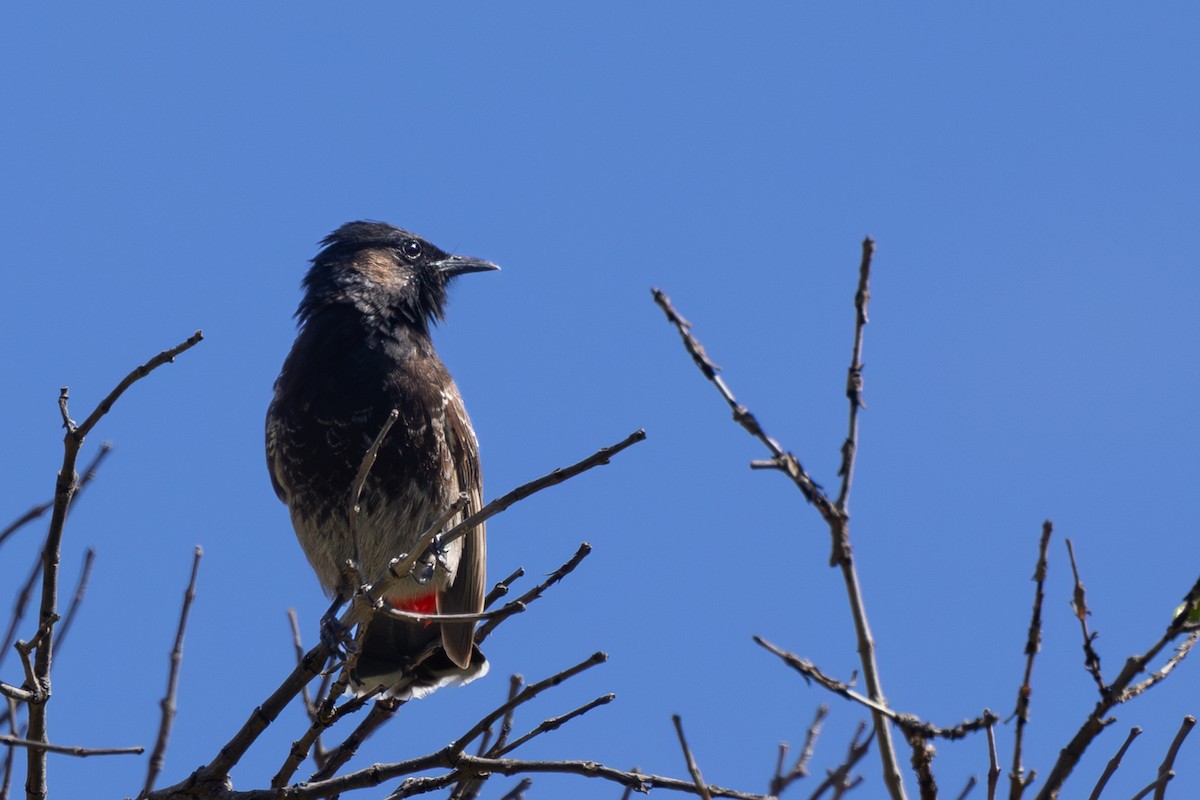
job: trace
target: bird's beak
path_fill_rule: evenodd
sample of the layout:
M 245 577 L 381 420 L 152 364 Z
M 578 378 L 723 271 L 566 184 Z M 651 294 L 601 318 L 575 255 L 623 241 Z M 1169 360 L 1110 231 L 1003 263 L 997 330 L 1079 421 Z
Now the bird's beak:
M 499 270 L 499 266 L 492 262 L 481 259 L 458 255 L 451 255 L 433 264 L 435 268 L 448 279 L 458 275 L 475 272 Z

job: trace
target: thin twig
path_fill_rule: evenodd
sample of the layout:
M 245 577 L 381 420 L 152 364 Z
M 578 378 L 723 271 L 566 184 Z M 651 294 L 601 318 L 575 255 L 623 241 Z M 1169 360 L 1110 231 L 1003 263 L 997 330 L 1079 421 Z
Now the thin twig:
M 1145 652 L 1127 659 L 1121 671 L 1109 686 L 1109 690 L 1096 704 L 1070 742 L 1060 750 L 1059 756 L 1037 796 L 1037 800 L 1050 800 L 1057 797 L 1063 785 L 1087 748 L 1105 727 L 1115 721 L 1108 715 L 1112 708 L 1131 698 L 1129 690 L 1135 677 L 1145 670 L 1147 666 L 1172 641 L 1190 630 L 1188 621 L 1200 605 L 1200 579 L 1187 592 L 1179 613 L 1175 615 L 1160 638 Z M 1187 638 L 1194 639 L 1194 633 Z
M 832 789 L 835 797 L 840 795 L 847 789 L 859 782 L 849 780 L 850 773 L 859 760 L 868 752 L 870 743 L 875 737 L 878 729 L 874 728 L 860 744 L 859 740 L 866 730 L 866 724 L 860 722 L 849 745 L 847 755 L 843 762 L 836 768 L 828 772 L 827 776 L 816 788 L 810 796 L 810 800 L 816 800 L 826 792 Z
M 24 739 L 9 735 L 0 735 L 0 745 L 5 745 L 11 747 L 21 747 L 31 750 L 36 750 L 80 757 L 111 755 L 138 755 L 144 752 L 145 748 L 140 746 L 113 748 L 88 748 L 77 746 L 64 746 Z
M 481 644 L 504 619 L 522 611 L 532 602 L 541 597 L 545 590 L 559 582 L 578 567 L 578 565 L 593 551 L 589 543 L 583 542 L 573 556 L 543 581 L 514 600 L 507 603 L 476 631 L 475 642 Z
M 822 704 L 817 707 L 813 721 L 806 732 L 804 744 L 793 766 L 784 775 L 784 767 L 788 749 L 787 742 L 781 743 L 775 773 L 769 785 L 768 795 L 778 797 L 794 782 L 808 775 L 808 765 L 815 751 L 815 745 L 825 719 L 829 712 L 829 705 Z
M 495 584 L 495 585 L 485 598 L 484 607 L 489 608 L 496 602 L 508 594 L 512 583 L 524 575 L 525 571 L 524 567 L 518 567 L 515 571 L 505 578 Z
M 22 527 L 44 515 L 54 504 L 54 499 L 36 505 L 0 532 L 0 545 Z M 104 442 L 80 478 L 76 493 L 76 499 L 86 485 L 94 479 L 100 465 L 113 449 L 110 442 Z
M 198 571 L 203 552 L 201 546 L 196 546 L 188 584 L 185 591 L 175 641 L 170 655 L 167 691 L 160 705 L 161 709 L 160 726 L 154 747 L 149 761 L 146 780 L 138 798 L 143 798 L 153 790 L 154 784 L 164 765 L 166 752 L 177 708 L 178 678 L 182 662 L 184 641 L 190 609 L 195 599 Z
M 808 474 L 793 455 L 784 451 L 778 442 L 767 434 L 750 411 L 738 402 L 719 374 L 720 369 L 708 356 L 703 346 L 691 332 L 691 323 L 674 308 L 668 296 L 662 290 L 655 288 L 652 292 L 653 298 L 679 333 L 686 349 L 701 372 L 715 387 L 733 413 L 734 420 L 752 436 L 760 441 L 772 455 L 771 467 L 785 472 L 794 482 L 808 501 L 814 504 L 827 521 L 837 520 L 837 507 L 830 501 L 821 488 Z
M 356 565 L 361 565 L 360 552 L 358 542 L 358 516 L 360 512 L 360 504 L 361 494 L 369 473 L 375 462 L 380 446 L 398 418 L 399 413 L 398 409 L 392 409 L 361 461 L 358 471 L 351 487 L 349 510 L 349 527 L 354 539 L 354 561 Z
M 1188 714 L 1183 720 L 1180 727 L 1159 768 L 1158 775 L 1161 782 L 1155 794 L 1155 800 L 1163 800 L 1167 783 L 1173 778 L 1173 765 L 1182 744 L 1196 723 L 1196 718 Z
M 392 565 L 388 571 L 393 575 L 406 576 L 413 566 L 425 556 L 435 540 L 443 547 L 462 537 L 482 523 L 516 503 L 535 493 L 563 482 L 595 467 L 608 464 L 613 456 L 646 438 L 645 430 L 639 429 L 614 445 L 602 448 L 590 456 L 568 467 L 557 469 L 541 477 L 522 485 L 500 497 L 491 501 L 444 533 L 424 534 L 409 555 L 397 564 Z
M 855 297 L 856 323 L 852 357 L 847 376 L 846 396 L 849 401 L 849 431 L 842 448 L 842 461 L 838 474 L 843 479 L 836 504 L 840 514 L 846 515 L 853 476 L 858 444 L 858 411 L 866 407 L 862 394 L 864 385 L 862 355 L 864 329 L 869 320 L 868 315 L 870 270 L 875 247 L 874 241 L 868 237 L 864 240 L 859 282 Z
M 313 774 L 310 780 L 319 782 L 330 778 L 357 753 L 359 747 L 379 728 L 394 716 L 395 712 L 408 701 L 395 697 L 384 697 L 376 700 L 368 714 L 351 733 L 336 747 L 329 750 L 324 763 Z M 343 713 L 331 718 L 330 724 L 352 708 L 351 704 L 359 705 L 367 699 L 363 697 L 346 704 L 340 709 Z M 285 766 L 272 782 L 281 781 L 284 775 Z
M 58 650 L 61 651 L 78 610 L 85 596 L 95 557 L 95 550 L 90 547 L 85 550 L 84 560 L 79 579 L 67 611 L 59 628 L 58 641 Z
M 986 728 L 989 758 L 989 767 L 987 775 L 987 800 L 996 800 L 996 794 L 1001 773 L 1001 769 L 996 744 L 994 725 L 994 721 L 989 721 Z
M 16 636 L 16 632 L 20 624 L 42 566 L 42 557 L 40 551 L 30 574 L 19 593 L 14 603 L 14 611 L 8 630 L 0 644 L 0 663 L 1 665 Z M 78 502 L 83 492 L 96 478 L 99 468 L 112 450 L 112 444 L 104 441 L 79 480 L 72 505 Z M 53 500 L 46 504 L 48 508 L 53 505 Z M 0 714 L 0 723 L 4 717 Z
M 1010 800 L 1020 800 L 1024 790 L 1035 778 L 1035 772 L 1026 775 L 1022 763 L 1022 751 L 1025 728 L 1028 722 L 1032 690 L 1031 679 L 1035 657 L 1040 650 L 1042 631 L 1042 609 L 1045 595 L 1044 588 L 1048 565 L 1048 548 L 1054 525 L 1047 519 L 1043 524 L 1039 547 L 1039 554 L 1034 577 L 1036 586 L 1032 612 L 1024 653 L 1026 658 L 1023 680 L 1018 692 L 1016 706 L 1012 716 L 1016 718 L 1013 758 L 1010 773 Z
M 696 787 L 697 793 L 703 800 L 712 800 L 708 787 L 703 778 L 699 767 L 686 740 L 682 725 L 681 718 L 678 714 L 673 714 L 672 719 L 685 759 L 688 770 Z
M 971 775 L 963 789 L 957 797 L 957 800 L 965 800 L 971 793 L 979 781 L 976 775 Z
M 496 757 L 505 747 L 513 727 L 516 706 L 514 704 L 502 718 L 499 732 L 494 743 L 491 739 L 493 729 L 490 725 L 481 737 L 475 754 L 481 757 Z M 485 779 L 475 778 L 458 783 L 449 800 L 471 800 L 476 797 L 484 784 Z M 507 701 L 512 702 L 524 686 L 523 676 L 517 674 L 510 675 Z
M 532 779 L 525 777 L 511 790 L 501 797 L 500 800 L 523 800 L 525 791 L 527 791 L 532 784 Z
M 1073 546 L 1071 539 L 1067 538 L 1065 541 L 1074 578 L 1074 587 L 1071 607 L 1080 623 L 1083 640 L 1083 646 L 1085 657 L 1085 667 L 1095 682 L 1101 695 L 1108 691 L 1102 676 L 1100 658 L 1094 647 L 1094 642 L 1099 634 L 1089 631 L 1087 617 L 1092 613 L 1087 609 L 1085 589 L 1080 577 Z
M 497 751 L 503 749 L 507 744 L 513 728 L 515 712 L 517 705 L 513 702 L 524 687 L 524 678 L 519 674 L 512 674 L 510 678 L 509 692 L 506 702 L 511 704 L 507 713 L 503 716 L 498 734 L 494 745 Z M 481 751 L 479 755 L 488 755 L 487 751 Z M 495 756 L 499 752 L 490 754 Z
M 1161 668 L 1153 672 L 1144 680 L 1130 687 L 1123 693 L 1122 702 L 1126 702 L 1142 693 L 1154 685 L 1165 679 L 1170 673 L 1189 653 L 1200 638 L 1200 632 L 1193 632 L 1182 643 L 1175 648 L 1175 652 L 1164 664 Z
M 0 643 L 0 664 L 2 664 L 5 657 L 16 639 L 18 629 L 23 619 L 30 600 L 33 594 L 33 590 L 42 569 L 42 557 L 39 551 L 32 568 L 16 597 L 9 626 L 3 639 Z
M 12 777 L 14 770 L 16 748 L 10 748 L 6 750 L 3 769 L 3 777 L 0 781 L 0 800 L 8 800 Z M 14 738 L 19 735 L 16 721 L 17 711 L 16 701 L 10 698 L 6 702 L 9 728 Z
M 290 627 L 293 637 L 293 646 L 297 664 L 303 660 L 304 652 L 302 637 L 296 612 L 294 608 L 288 608 L 287 613 Z M 304 704 L 311 721 L 315 713 L 315 708 L 309 688 L 306 684 L 301 693 Z
M 911 714 L 899 712 L 852 689 L 850 684 L 835 679 L 825 674 L 810 661 L 784 650 L 757 636 L 753 636 L 755 642 L 777 656 L 808 680 L 815 681 L 823 687 L 836 694 L 860 704 L 875 714 L 880 715 L 894 723 L 908 736 L 917 736 L 923 738 L 942 738 L 952 740 L 959 739 L 984 728 L 998 719 L 986 708 L 980 717 L 966 721 L 950 727 L 940 727 Z
M 617 697 L 612 692 L 598 697 L 562 715 L 546 719 L 532 730 L 497 751 L 487 753 L 491 757 L 499 757 L 515 750 L 532 739 L 544 733 L 552 732 L 568 722 L 598 707 L 612 702 Z
M 830 500 L 820 485 L 815 482 L 792 453 L 784 451 L 777 441 L 766 433 L 754 415 L 738 402 L 719 374 L 719 369 L 693 334 L 690 323 L 676 311 L 666 294 L 658 289 L 652 289 L 654 300 L 680 335 L 686 349 L 701 372 L 714 386 L 732 411 L 734 420 L 767 448 L 771 455 L 770 466 L 786 474 L 810 504 L 814 506 L 828 525 L 831 539 L 831 566 L 837 566 L 841 571 L 855 627 L 857 647 L 869 696 L 881 707 L 887 706 L 875 652 L 875 643 L 868 622 L 863 594 L 850 542 L 849 509 Z M 904 800 L 906 796 L 903 779 L 886 715 L 874 709 L 872 715 L 879 742 L 879 750 L 885 784 L 892 800 Z M 844 448 L 844 502 L 848 502 L 854 455 L 857 445 L 857 408 L 852 408 L 850 448 Z M 875 243 L 868 237 L 863 246 L 863 262 L 860 268 L 860 287 L 865 287 Z M 856 306 L 856 321 L 861 315 L 864 320 L 856 325 L 855 357 L 861 354 L 861 332 L 865 324 L 866 298 L 865 292 Z M 860 387 L 852 374 L 851 400 L 861 399 Z M 861 363 L 852 362 L 851 371 L 861 378 Z M 767 466 L 761 462 L 751 466 Z
M 478 736 L 495 722 L 500 719 L 512 709 L 531 700 L 545 690 L 556 686 L 582 672 L 606 661 L 608 657 L 605 652 L 596 652 L 586 659 L 547 678 L 528 686 L 515 697 L 492 711 L 475 724 L 465 733 L 454 740 L 449 747 L 453 750 L 461 752 Z
M 1132 743 L 1143 731 L 1140 727 L 1134 726 L 1130 731 L 1126 739 L 1117 752 L 1108 762 L 1088 800 L 1099 800 L 1108 781 L 1119 767 L 1126 752 Z
M 1132 797 L 1131 800 L 1142 800 L 1148 796 L 1154 791 L 1156 795 L 1165 790 L 1166 785 L 1174 776 L 1174 772 L 1170 772 L 1165 775 L 1160 775 L 1152 782 Z
M 128 388 L 160 366 L 173 361 L 175 357 L 199 343 L 204 337 L 200 330 L 179 345 L 160 353 L 132 371 L 106 396 L 81 425 L 76 425 L 68 413 L 68 387 L 62 387 L 59 396 L 59 408 L 65 428 L 63 461 L 57 477 L 51 521 L 42 554 L 42 592 L 39 613 L 39 625 L 45 627 L 50 619 L 58 617 L 58 585 L 62 538 L 68 510 L 79 487 L 79 481 L 75 470 L 78 453 L 86 437 Z M 46 691 L 53 662 L 54 636 L 47 628 L 47 634 L 37 650 L 34 668 L 39 687 L 34 687 L 35 693 L 45 697 L 28 704 L 28 736 L 31 741 L 44 744 L 48 742 L 46 702 L 50 694 Z M 26 777 L 27 800 L 43 800 L 46 796 L 46 749 L 29 748 Z
M 593 761 L 531 761 L 512 759 L 488 759 L 462 753 L 457 756 L 444 750 L 425 758 L 392 765 L 376 765 L 368 775 L 366 770 L 321 784 L 311 784 L 304 787 L 305 792 L 289 794 L 289 800 L 313 800 L 340 791 L 349 783 L 351 788 L 374 785 L 394 777 L 440 766 L 451 768 L 451 772 L 441 776 L 407 778 L 386 800 L 396 800 L 437 790 L 459 781 L 486 774 L 513 775 L 531 773 L 569 774 L 612 781 L 642 794 L 656 788 L 696 794 L 694 782 L 639 772 L 621 771 Z M 708 789 L 713 797 L 732 798 L 736 800 L 768 800 L 767 796 L 737 791 L 709 784 Z M 260 800 L 247 796 L 245 800 Z

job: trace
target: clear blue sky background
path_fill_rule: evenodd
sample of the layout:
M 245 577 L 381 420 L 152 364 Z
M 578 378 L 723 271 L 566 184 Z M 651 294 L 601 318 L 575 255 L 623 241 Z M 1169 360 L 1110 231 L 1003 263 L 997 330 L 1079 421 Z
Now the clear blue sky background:
M 894 706 L 948 726 L 989 707 L 1007 717 L 1019 686 L 1040 522 L 1057 522 L 1025 764 L 1045 773 L 1096 699 L 1082 661 L 1063 536 L 1076 543 L 1107 676 L 1155 640 L 1197 574 L 1195 398 L 1200 57 L 1194 44 L 1200 13 L 1193 4 L 764 4 L 495 4 L 8 4 L 0 14 L 0 236 L 3 240 L 1 516 L 11 519 L 51 494 L 61 455 L 57 389 L 66 384 L 80 418 L 133 366 L 202 327 L 207 341 L 127 394 L 87 444 L 112 440 L 116 451 L 70 518 L 63 580 L 73 586 L 85 546 L 99 551 L 87 600 L 55 671 L 51 737 L 70 746 L 152 745 L 191 548 L 205 546 L 164 784 L 207 761 L 293 663 L 285 610 L 295 606 L 311 643 L 324 602 L 263 469 L 262 420 L 273 380 L 291 341 L 300 280 L 319 238 L 347 219 L 384 219 L 419 232 L 445 248 L 498 261 L 504 271 L 460 280 L 436 342 L 464 393 L 480 438 L 489 497 L 646 427 L 649 438 L 608 467 L 523 503 L 490 525 L 491 575 L 551 572 L 586 539 L 596 552 L 574 576 L 489 641 L 492 677 L 409 706 L 365 748 L 355 766 L 419 755 L 442 745 L 505 697 L 510 672 L 537 680 L 602 648 L 612 661 L 550 694 L 517 718 L 522 729 L 610 690 L 619 700 L 528 746 L 527 758 L 582 758 L 685 777 L 669 714 L 680 712 L 707 780 L 762 792 L 781 739 L 798 745 L 818 703 L 834 706 L 813 765 L 835 765 L 863 711 L 807 685 L 749 639 L 757 633 L 848 679 L 857 663 L 845 600 L 821 521 L 783 477 L 746 468 L 763 451 L 736 426 L 649 298 L 651 285 L 670 292 L 744 403 L 828 487 L 836 484 L 860 240 L 879 240 L 866 349 L 866 402 L 853 509 L 854 539 L 887 693 Z M 1122 798 L 1149 782 L 1184 714 L 1200 712 L 1198 664 L 1186 662 L 1170 680 L 1120 712 L 1067 787 L 1083 797 L 1132 724 L 1146 729 L 1112 784 Z M 53 759 L 50 786 L 55 797 L 130 796 L 141 786 L 145 758 Z M 233 775 L 238 788 L 263 786 L 304 724 L 291 708 Z M 940 743 L 936 769 L 947 797 L 987 769 L 986 743 Z M 5 604 L 33 562 L 38 528 L 0 549 L 0 594 Z M 538 776 L 532 796 L 618 797 L 613 785 Z M 1200 742 L 1193 736 L 1179 757 L 1175 796 L 1200 794 Z M 859 797 L 882 795 L 873 753 Z M 1011 758 L 1012 726 L 998 730 L 1002 761 Z M 19 665 L 9 656 L 0 677 L 19 684 Z M 486 793 L 497 798 L 516 780 L 497 778 Z

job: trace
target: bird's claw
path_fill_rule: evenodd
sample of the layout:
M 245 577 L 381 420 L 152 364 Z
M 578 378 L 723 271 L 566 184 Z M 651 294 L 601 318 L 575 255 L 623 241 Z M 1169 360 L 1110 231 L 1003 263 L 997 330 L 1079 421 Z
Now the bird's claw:
M 332 654 L 342 656 L 355 652 L 357 648 L 352 635 L 352 628 L 342 623 L 335 614 L 327 614 L 321 618 L 320 629 L 320 639 L 322 643 Z

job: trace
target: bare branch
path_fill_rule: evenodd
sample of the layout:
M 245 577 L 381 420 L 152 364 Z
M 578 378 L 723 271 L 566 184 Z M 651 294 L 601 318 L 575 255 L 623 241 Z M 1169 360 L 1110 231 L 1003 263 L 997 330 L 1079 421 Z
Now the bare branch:
M 672 719 L 688 769 L 696 788 L 697 794 L 704 800 L 711 800 L 711 795 L 693 755 L 687 743 L 684 733 L 680 716 L 675 714 Z
M 16 632 L 24 615 L 28 603 L 32 595 L 33 587 L 42 568 L 42 557 L 40 552 L 29 576 L 19 592 L 14 603 L 14 611 L 8 630 L 0 644 L 0 663 L 1 665 L 16 636 Z M 112 444 L 104 441 L 80 478 L 75 493 L 73 504 L 77 502 L 83 492 L 96 478 L 99 468 L 112 450 Z M 85 588 L 87 571 L 91 563 L 85 558 L 85 577 L 81 578 L 80 585 L 77 589 L 76 596 Z M 72 609 L 67 613 L 68 623 L 64 623 L 64 634 L 72 615 Z M 53 500 L 44 505 L 52 508 Z M 0 715 L 1 723 L 4 715 Z
M 597 652 L 588 658 L 539 682 L 530 685 L 513 698 L 487 715 L 449 745 L 449 749 L 459 752 L 463 751 L 472 741 L 495 722 L 500 719 L 511 709 L 532 699 L 545 690 L 556 686 L 576 675 L 608 660 L 607 653 Z
M 1121 702 L 1125 702 L 1139 695 L 1154 685 L 1165 679 L 1173 670 L 1188 654 L 1195 645 L 1200 637 L 1200 632 L 1193 632 L 1177 647 L 1175 652 L 1160 669 L 1153 672 L 1146 679 L 1131 687 L 1123 694 Z
M 163 364 L 173 361 L 176 356 L 196 345 L 204 338 L 201 330 L 180 344 L 162 352 L 128 374 L 101 402 L 81 425 L 75 425 L 68 412 L 68 388 L 60 389 L 59 408 L 67 432 L 64 438 L 63 462 L 57 476 L 52 517 L 42 555 L 42 593 L 39 612 L 39 625 L 48 631 L 37 650 L 34 670 L 39 684 L 48 684 L 53 662 L 54 636 L 47 623 L 58 616 L 58 580 L 62 538 L 68 510 L 79 487 L 79 481 L 75 470 L 78 453 L 87 435 L 128 388 Z M 28 800 L 42 800 L 46 795 L 46 749 L 30 747 L 27 762 L 26 784 Z M 48 743 L 46 702 L 50 693 L 34 688 L 39 698 L 27 704 L 29 714 L 28 737 L 31 741 L 43 744 Z
M 529 496 L 545 489 L 559 484 L 595 467 L 609 464 L 611 458 L 634 444 L 645 440 L 646 436 L 644 430 L 638 429 L 621 441 L 613 445 L 601 448 L 590 456 L 568 467 L 557 469 L 541 477 L 520 486 L 499 498 L 493 500 L 442 535 L 441 544 L 446 545 L 460 538 L 483 522 Z
M 144 748 L 139 746 L 118 748 L 88 748 L 76 746 L 63 746 L 23 739 L 9 735 L 0 735 L 0 744 L 12 747 L 21 747 L 31 750 L 36 750 L 80 757 L 111 755 L 137 755 L 144 752 Z
M 775 797 L 779 796 L 794 782 L 808 775 L 808 765 L 814 753 L 816 741 L 820 733 L 823 723 L 829 712 L 829 705 L 821 704 L 817 709 L 813 721 L 807 730 L 803 747 L 794 764 L 788 772 L 784 775 L 784 766 L 788 751 L 788 746 L 786 742 L 781 743 L 775 773 L 770 782 L 768 794 Z
M 862 399 L 863 385 L 863 364 L 861 359 L 864 329 L 869 320 L 867 311 L 870 297 L 869 285 L 871 264 L 875 248 L 875 242 L 869 237 L 863 240 L 859 282 L 855 297 L 856 323 L 852 356 L 847 378 L 846 395 L 849 402 L 849 431 L 842 448 L 842 461 L 838 474 L 843 479 L 836 505 L 842 515 L 846 515 L 853 476 L 858 444 L 858 411 L 866 406 Z
M 4 760 L 3 777 L 0 781 L 0 800 L 8 800 L 12 777 L 14 770 L 16 748 L 9 747 L 6 751 Z M 17 712 L 16 700 L 8 698 L 6 703 L 9 728 L 14 737 L 18 737 L 18 730 L 16 722 Z
M 10 685 L 0 681 L 0 696 L 21 702 L 27 702 L 32 699 L 33 693 L 28 690 Z
M 1141 800 L 1146 797 L 1152 792 L 1158 794 L 1165 791 L 1166 784 L 1174 777 L 1174 773 L 1170 772 L 1165 775 L 1160 775 L 1151 783 L 1145 787 L 1131 798 L 1131 800 Z
M 1159 768 L 1158 775 L 1160 784 L 1156 791 L 1155 800 L 1163 800 L 1167 783 L 1171 780 L 1174 774 L 1173 765 L 1182 744 L 1196 723 L 1196 718 L 1190 715 L 1185 716 L 1177 733 L 1171 744 L 1165 757 Z
M 579 565 L 592 551 L 590 544 L 583 542 L 574 555 L 541 583 L 514 600 L 506 604 L 476 630 L 475 641 L 481 644 L 505 618 L 525 610 L 528 604 L 540 598 L 546 589 L 554 585 L 576 569 Z
M 1013 715 L 1016 719 L 1013 759 L 1010 774 L 1010 800 L 1019 800 L 1024 790 L 1034 778 L 1033 772 L 1026 776 L 1022 762 L 1022 750 L 1025 726 L 1028 722 L 1032 690 L 1031 679 L 1035 657 L 1040 650 L 1042 630 L 1042 608 L 1045 594 L 1044 588 L 1048 565 L 1048 547 L 1053 528 L 1052 521 L 1046 520 L 1043 524 L 1039 547 L 1039 554 L 1034 577 L 1036 585 L 1035 595 L 1025 650 L 1026 662 L 1022 684 L 1018 691 L 1016 706 Z
M 1108 690 L 1102 676 L 1100 658 L 1094 647 L 1094 640 L 1099 635 L 1088 631 L 1087 617 L 1092 613 L 1087 609 L 1085 589 L 1079 574 L 1072 541 L 1068 537 L 1065 541 L 1074 578 L 1074 589 L 1071 607 L 1080 623 L 1083 640 L 1083 647 L 1085 655 L 1085 667 L 1096 683 L 1101 696 Z
M 520 674 L 515 674 L 510 677 L 509 693 L 506 701 L 512 704 L 502 719 L 500 729 L 495 742 L 496 753 L 490 753 L 494 756 L 499 755 L 498 751 L 506 746 L 514 724 L 514 718 L 517 705 L 513 703 L 524 686 L 524 679 Z M 489 755 L 486 751 L 481 750 L 480 755 Z
M 137 381 L 147 376 L 156 369 L 168 363 L 173 363 L 175 358 L 203 341 L 203 332 L 198 330 L 182 343 L 160 353 L 132 371 L 109 393 L 89 416 L 73 433 L 81 443 L 103 416 L 107 414 L 121 395 Z M 65 392 L 61 395 L 65 397 Z
M 36 505 L 0 532 L 0 545 L 24 526 L 42 516 L 54 506 L 54 500 L 52 499 L 43 503 Z M 103 442 L 91 463 L 86 467 L 76 490 L 76 497 L 94 479 L 101 464 L 112 450 L 112 445 L 108 442 Z
M 989 768 L 987 778 L 987 800 L 995 800 L 1001 771 L 996 745 L 994 726 L 994 721 L 989 721 L 986 728 L 989 756 Z
M 510 744 L 488 754 L 491 757 L 499 757 L 515 750 L 530 740 L 544 733 L 553 731 L 570 721 L 588 712 L 597 707 L 608 704 L 617 698 L 615 694 L 610 693 L 596 698 L 580 706 L 565 714 L 545 720 L 536 727 Z
M 165 762 L 165 755 L 177 707 L 178 677 L 182 661 L 184 640 L 190 609 L 195 598 L 198 571 L 203 552 L 202 547 L 196 546 L 189 580 L 184 596 L 177 632 L 171 653 L 167 689 L 166 693 L 161 703 L 161 716 L 159 729 L 155 744 L 149 761 L 146 780 L 139 797 L 144 797 L 152 791 L 156 780 Z
M 1098 780 L 1088 800 L 1099 800 L 1108 781 L 1118 768 L 1126 752 L 1132 743 L 1143 731 L 1140 727 L 1134 726 L 1130 731 L 1126 739 L 1117 752 L 1108 762 L 1105 769 Z
M 525 777 L 514 788 L 500 798 L 500 800 L 523 800 L 524 794 L 532 784 L 532 779 Z
M 850 772 L 868 751 L 870 743 L 875 737 L 878 729 L 874 729 L 860 742 L 866 727 L 864 723 L 860 723 L 850 743 L 845 760 L 836 768 L 828 773 L 826 777 L 810 796 L 810 800 L 815 800 L 823 795 L 827 791 L 832 790 L 835 797 L 841 796 L 844 792 L 858 783 L 862 779 L 849 780 Z
M 703 346 L 691 332 L 691 325 L 673 306 L 668 296 L 661 290 L 656 288 L 651 290 L 655 302 L 665 313 L 669 322 L 674 325 L 681 337 L 685 347 L 702 373 L 714 386 L 732 411 L 734 420 L 768 449 L 772 456 L 771 464 L 789 476 L 809 502 L 814 504 L 827 521 L 836 520 L 838 513 L 836 507 L 827 497 L 819 485 L 806 472 L 795 457 L 785 452 L 778 442 L 767 434 L 750 411 L 738 402 L 719 374 L 720 368 L 710 360 Z
M 843 489 L 840 503 L 835 504 L 808 474 L 794 455 L 783 450 L 776 440 L 767 434 L 753 414 L 738 402 L 719 374 L 719 370 L 691 331 L 691 324 L 678 313 L 665 293 L 658 289 L 652 289 L 654 300 L 680 335 L 686 349 L 702 373 L 714 386 L 732 411 L 734 420 L 767 448 L 772 457 L 770 464 L 787 475 L 809 503 L 814 506 L 828 525 L 831 539 L 831 565 L 841 570 L 855 627 L 857 647 L 869 696 L 881 707 L 887 706 L 875 653 L 875 645 L 868 621 L 861 587 L 850 542 L 848 500 L 857 444 L 857 416 L 861 398 L 861 334 L 866 321 L 866 307 L 869 290 L 869 265 L 875 244 L 868 238 L 863 247 L 863 262 L 860 268 L 860 295 L 856 300 L 856 339 L 848 392 L 851 402 L 851 435 L 843 449 Z M 892 800 L 905 800 L 905 787 L 886 715 L 874 709 L 872 715 L 879 742 L 879 750 L 885 784 Z M 767 466 L 760 461 L 751 466 Z
M 70 604 L 59 629 L 58 642 L 58 650 L 61 651 L 78 610 L 85 596 L 95 557 L 95 550 L 89 547 L 85 551 L 84 560 L 79 579 Z
M 932 770 L 932 763 L 936 750 L 925 737 L 917 733 L 905 730 L 906 738 L 910 746 L 911 752 L 910 762 L 917 779 L 918 787 L 922 800 L 937 800 L 938 792 L 936 780 Z
M 313 775 L 311 780 L 320 781 L 328 779 L 357 753 L 358 748 L 379 728 L 394 716 L 395 712 L 408 701 L 393 697 L 384 697 L 376 700 L 371 710 L 355 729 L 339 745 L 328 752 L 325 762 Z M 355 711 L 371 698 L 369 694 L 343 704 L 334 715 L 329 716 L 324 726 L 327 727 L 350 712 Z M 290 775 L 287 771 L 292 765 L 287 763 L 273 779 L 273 785 L 283 786 Z M 315 739 L 315 732 L 321 730 L 318 726 L 321 716 L 304 740 L 305 744 Z M 295 745 L 293 750 L 299 752 Z
M 971 775 L 963 789 L 957 797 L 957 800 L 966 800 L 978 783 L 978 779 L 976 775 Z
M 443 759 L 452 762 L 444 765 L 454 767 L 454 771 L 443 776 L 406 779 L 397 790 L 388 796 L 387 800 L 396 800 L 437 790 L 462 779 L 490 773 L 508 775 L 528 773 L 545 773 L 568 774 L 611 781 L 632 788 L 634 792 L 644 793 L 654 789 L 666 789 L 695 794 L 696 788 L 693 782 L 638 772 L 627 772 L 611 768 L 593 761 L 528 761 L 512 759 L 491 759 L 461 754 L 453 758 L 447 754 Z M 708 789 L 713 797 L 733 798 L 733 800 L 769 800 L 766 796 L 736 791 L 709 784 Z M 320 793 L 294 794 L 295 800 L 304 800 L 325 796 Z M 403 774 L 421 771 L 408 766 Z M 421 768 L 426 769 L 437 764 L 422 763 Z M 322 786 L 317 791 L 329 794 L 329 789 Z M 248 797 L 244 800 L 259 800 Z
M 511 584 L 524 575 L 525 571 L 524 567 L 518 567 L 515 571 L 495 585 L 485 598 L 484 607 L 489 608 L 500 599 L 508 594 Z
M 836 694 L 860 704 L 872 712 L 892 721 L 909 737 L 958 739 L 986 727 L 997 718 L 986 708 L 980 717 L 946 728 L 940 727 L 921 719 L 915 715 L 899 712 L 852 689 L 851 685 L 826 675 L 810 661 L 783 650 L 755 635 L 753 641 L 779 657 L 807 680 L 815 681 L 823 687 Z
M 358 516 L 360 512 L 360 500 L 362 491 L 369 473 L 376 460 L 379 449 L 382 443 L 398 418 L 399 411 L 393 408 L 362 459 L 357 473 L 351 487 L 349 510 L 349 526 L 354 538 L 354 561 L 357 566 L 361 564 L 360 550 L 358 543 Z
M 1038 800 L 1051 800 L 1057 797 L 1065 781 L 1079 761 L 1083 753 L 1100 732 L 1115 720 L 1107 716 L 1112 708 L 1136 695 L 1130 693 L 1130 688 L 1135 677 L 1145 670 L 1147 666 L 1171 641 L 1190 631 L 1189 620 L 1200 603 L 1200 580 L 1197 580 L 1186 595 L 1183 604 L 1158 640 L 1143 654 L 1129 657 L 1118 675 L 1109 686 L 1109 691 L 1102 696 L 1069 743 L 1062 749 L 1051 771 L 1037 796 Z M 1190 649 L 1192 643 L 1186 643 L 1186 647 Z M 1192 638 L 1197 634 L 1193 632 L 1188 638 Z

